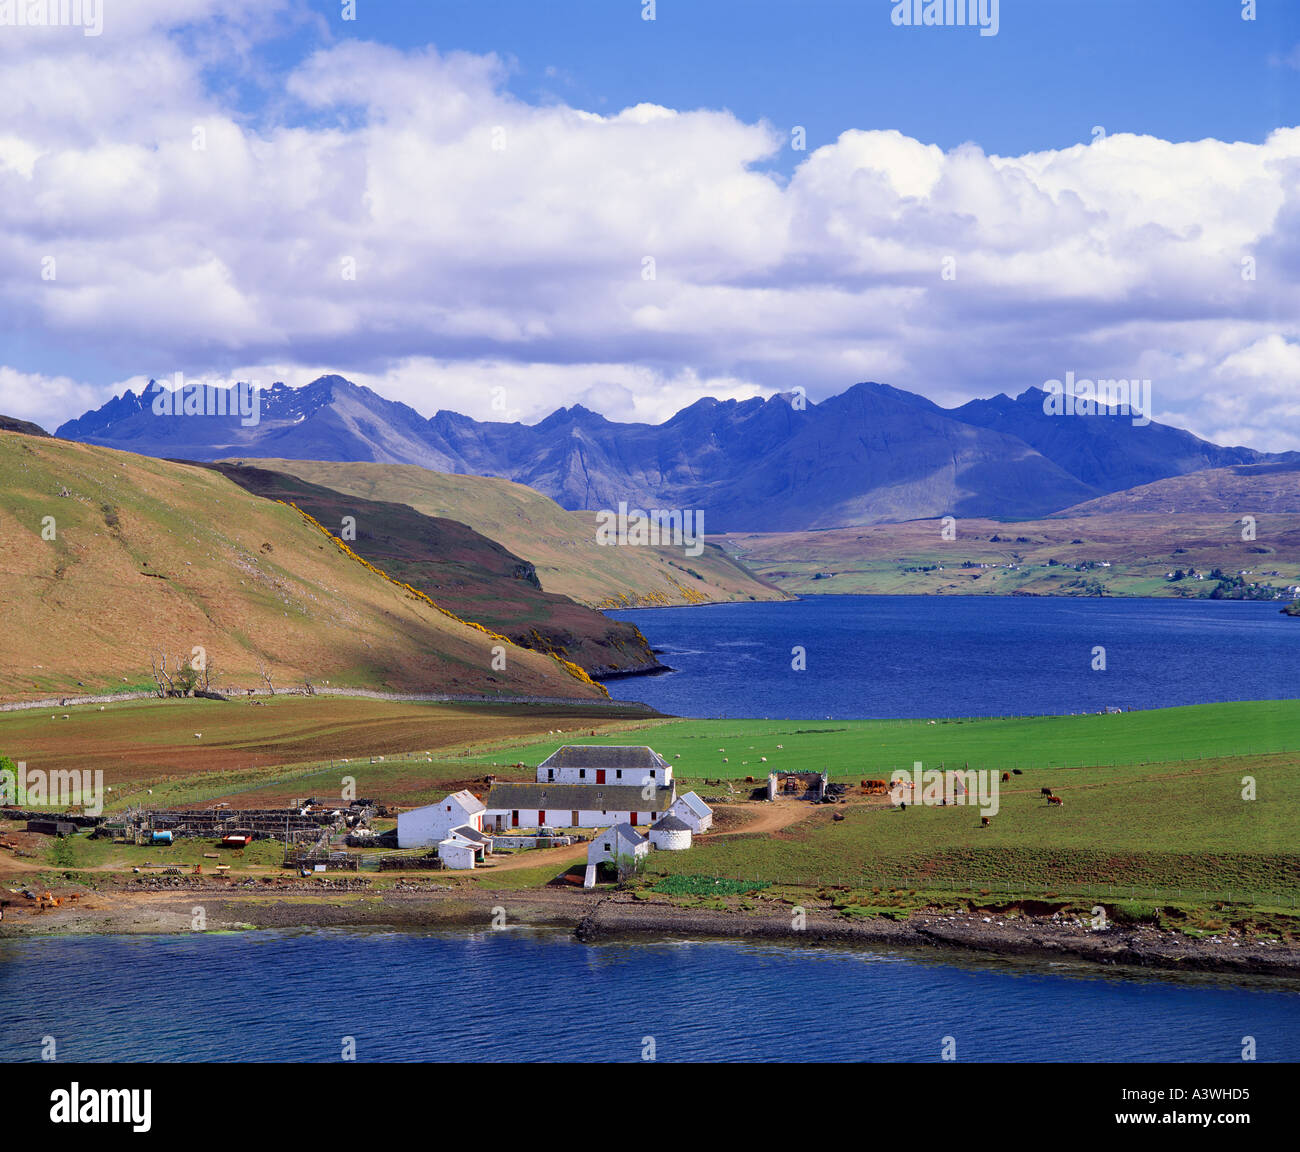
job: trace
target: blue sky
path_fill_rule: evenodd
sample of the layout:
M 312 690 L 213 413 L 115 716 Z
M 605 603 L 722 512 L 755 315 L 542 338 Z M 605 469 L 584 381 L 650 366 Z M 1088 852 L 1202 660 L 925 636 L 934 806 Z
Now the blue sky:
M 968 140 L 1001 155 L 1056 148 L 1091 139 L 1093 126 L 1180 141 L 1207 138 L 1261 142 L 1272 128 L 1296 123 L 1300 100 L 1297 72 L 1281 61 L 1300 44 L 1300 2 L 1261 0 L 1255 22 L 1241 20 L 1237 0 L 1001 0 L 999 33 L 991 38 L 960 28 L 895 30 L 889 20 L 894 0 L 658 0 L 655 22 L 642 21 L 639 0 L 361 0 L 355 24 L 340 21 L 338 0 L 314 0 L 312 6 L 338 35 L 354 34 L 408 48 L 426 45 L 509 56 L 517 68 L 509 88 L 528 102 L 563 101 L 596 111 L 610 111 L 645 101 L 677 108 L 725 108 L 744 120 L 766 119 L 783 128 L 804 124 L 812 149 L 853 128 L 893 128 L 948 149 Z
M 1000 0 L 996 37 L 968 28 L 895 28 L 889 0 L 657 0 L 654 22 L 642 19 L 643 0 L 356 0 L 356 21 L 341 20 L 342 0 L 134 0 L 105 8 L 104 33 L 0 28 L 0 60 L 11 95 L 0 116 L 0 410 L 54 426 L 153 376 L 303 382 L 336 371 L 429 414 L 444 407 L 487 418 L 540 419 L 560 405 L 581 403 L 617 419 L 661 420 L 703 395 L 742 398 L 803 386 L 814 401 L 870 378 L 952 404 L 1065 377 L 1151 378 L 1154 416 L 1221 442 L 1297 448 L 1300 444 L 1300 0 L 1259 0 L 1255 20 L 1242 20 L 1239 0 Z

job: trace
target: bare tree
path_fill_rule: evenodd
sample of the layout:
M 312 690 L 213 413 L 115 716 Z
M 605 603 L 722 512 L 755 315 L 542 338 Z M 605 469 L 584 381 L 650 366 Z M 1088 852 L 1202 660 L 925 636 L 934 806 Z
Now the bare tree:
M 160 649 L 158 653 L 151 654 L 151 668 L 157 688 L 157 693 L 160 698 L 175 694 L 175 686 L 173 677 L 167 672 L 167 656 L 165 651 Z
M 259 659 L 258 666 L 258 672 L 266 687 L 270 695 L 276 695 L 273 680 L 273 671 L 265 661 Z

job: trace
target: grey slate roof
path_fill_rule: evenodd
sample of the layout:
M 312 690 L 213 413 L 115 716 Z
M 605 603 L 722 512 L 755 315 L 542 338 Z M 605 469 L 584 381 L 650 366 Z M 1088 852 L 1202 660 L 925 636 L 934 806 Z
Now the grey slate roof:
M 559 768 L 598 768 L 631 770 L 669 767 L 668 762 L 647 746 L 570 745 L 562 747 L 541 763 L 540 767 Z
M 604 784 L 518 783 L 498 782 L 491 787 L 486 802 L 489 810 L 539 809 L 558 812 L 565 810 L 652 812 L 664 812 L 674 802 L 675 790 L 671 787 L 655 787 L 653 800 L 644 799 L 642 787 L 634 784 Z
M 480 843 L 487 843 L 489 838 L 474 828 L 470 825 L 462 825 L 451 830 L 450 836 L 458 836 L 468 840 Z
M 648 842 L 647 838 L 637 831 L 631 824 L 624 822 L 603 831 L 600 835 L 605 836 L 611 835 L 620 839 L 628 841 L 635 845 L 639 845 Z
M 677 817 L 670 815 L 666 815 L 652 825 L 651 830 L 666 831 L 691 831 L 690 826 Z

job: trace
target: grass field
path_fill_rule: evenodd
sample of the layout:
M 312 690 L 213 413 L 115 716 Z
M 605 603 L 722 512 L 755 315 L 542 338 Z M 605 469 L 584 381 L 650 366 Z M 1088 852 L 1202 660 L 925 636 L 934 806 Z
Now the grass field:
M 144 789 L 153 788 L 149 803 L 160 806 L 226 799 L 245 807 L 278 802 L 316 792 L 337 796 L 343 773 L 356 778 L 359 795 L 391 798 L 436 787 L 436 781 L 467 772 L 466 762 L 434 768 L 431 761 L 511 738 L 533 741 L 554 729 L 600 731 L 636 711 L 607 707 L 416 703 L 337 697 L 277 696 L 255 706 L 243 700 L 157 699 L 109 705 L 0 713 L 0 754 L 45 771 L 74 769 L 103 770 L 109 810 L 144 799 Z M 385 758 L 414 753 L 398 767 Z
M 653 871 L 808 884 L 876 882 L 907 878 L 922 882 L 1009 883 L 1043 891 L 1067 885 L 1135 885 L 1145 888 L 1238 888 L 1239 892 L 1295 892 L 1300 883 L 1300 767 L 1290 755 L 1155 764 L 1144 767 L 1030 771 L 1001 788 L 998 810 L 987 828 L 981 827 L 979 808 L 959 806 L 835 806 L 846 818 L 837 823 L 829 805 L 777 834 L 705 838 L 688 853 L 652 855 Z M 1049 807 L 1038 792 L 1046 784 L 1065 800 L 1062 808 Z M 1256 799 L 1243 799 L 1244 776 L 1255 780 Z
M 832 778 L 849 779 L 879 775 L 921 761 L 925 767 L 1019 768 L 1149 763 L 1300 750 L 1300 699 L 1216 704 L 1114 714 L 960 720 L 763 721 L 755 720 L 684 720 L 663 722 L 621 742 L 609 736 L 545 741 L 506 747 L 470 757 L 478 763 L 539 763 L 561 743 L 648 743 L 671 761 L 681 780 L 765 778 L 768 771 L 830 771 Z

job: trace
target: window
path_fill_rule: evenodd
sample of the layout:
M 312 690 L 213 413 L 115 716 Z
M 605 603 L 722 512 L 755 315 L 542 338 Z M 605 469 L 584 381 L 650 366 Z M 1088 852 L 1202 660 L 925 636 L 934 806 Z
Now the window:
M 586 775 L 586 769 L 580 769 L 580 779 L 585 779 Z
M 616 770 L 616 779 L 621 779 L 622 777 L 622 771 L 620 770 Z

